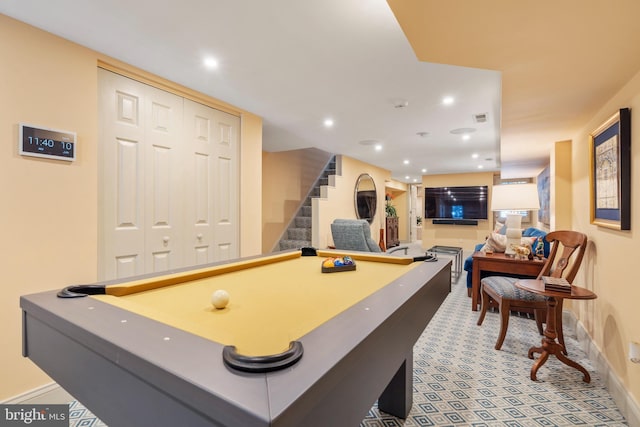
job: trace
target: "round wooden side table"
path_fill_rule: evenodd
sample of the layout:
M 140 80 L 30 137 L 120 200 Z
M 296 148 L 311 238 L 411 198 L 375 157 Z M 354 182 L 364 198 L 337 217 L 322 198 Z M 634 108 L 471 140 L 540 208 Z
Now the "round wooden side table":
M 555 355 L 557 359 L 569 366 L 575 368 L 584 374 L 583 382 L 590 383 L 590 375 L 586 369 L 576 362 L 568 358 L 564 353 L 564 346 L 557 342 L 556 319 L 555 311 L 559 300 L 566 299 L 593 299 L 598 298 L 596 294 L 589 290 L 578 286 L 571 285 L 571 292 L 566 292 L 550 290 L 545 289 L 545 285 L 543 280 L 523 280 L 515 281 L 515 286 L 524 290 L 547 297 L 547 312 L 546 325 L 541 346 L 538 347 L 534 346 L 529 349 L 528 356 L 530 359 L 534 359 L 534 353 L 540 353 L 540 357 L 536 360 L 531 369 L 530 378 L 535 381 L 538 369 L 544 364 L 550 355 Z

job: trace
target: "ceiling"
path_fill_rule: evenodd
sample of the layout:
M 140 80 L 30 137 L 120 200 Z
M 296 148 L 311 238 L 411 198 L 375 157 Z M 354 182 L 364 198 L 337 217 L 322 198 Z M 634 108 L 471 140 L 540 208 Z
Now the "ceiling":
M 505 178 L 534 176 L 548 163 L 551 143 L 572 138 L 593 114 L 640 69 L 640 31 L 634 30 L 640 11 L 638 0 L 577 0 L 521 2 L 510 0 L 454 0 L 308 0 L 232 1 L 210 0 L 157 1 L 86 0 L 1 0 L 0 12 L 263 117 L 263 149 L 275 151 L 314 147 L 341 154 L 390 170 L 393 178 L 403 182 L 421 182 L 421 175 L 486 171 L 500 171 Z M 209 56 L 218 62 L 217 69 L 208 69 L 202 61 Z M 449 106 L 442 103 L 447 95 L 455 99 Z M 323 124 L 328 117 L 334 121 L 331 128 Z

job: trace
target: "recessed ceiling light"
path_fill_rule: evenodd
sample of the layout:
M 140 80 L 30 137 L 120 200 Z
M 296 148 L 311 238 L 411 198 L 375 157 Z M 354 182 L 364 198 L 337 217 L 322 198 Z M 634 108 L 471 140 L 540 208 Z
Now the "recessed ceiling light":
M 325 127 L 329 128 L 334 126 L 334 122 L 333 119 L 329 118 L 328 118 L 323 121 Z
M 410 176 L 406 175 L 408 176 L 405 176 L 405 179 L 408 180 L 410 179 Z
M 462 136 L 462 140 L 464 141 L 468 141 L 470 139 L 470 135 L 468 134 L 463 134 Z
M 483 169 L 483 165 L 478 165 L 478 169 Z
M 474 159 L 476 159 L 480 156 L 476 153 L 474 153 L 470 156 Z
M 374 148 L 376 152 L 377 151 L 381 151 L 383 147 L 382 148 L 382 144 L 376 144 Z
M 426 173 L 427 172 L 427 168 L 423 168 L 421 171 L 422 173 Z
M 451 105 L 453 104 L 455 100 L 454 97 L 450 96 L 444 96 L 442 100 L 443 105 Z
M 406 165 L 407 165 L 411 162 L 407 159 L 406 159 L 402 162 Z
M 207 69 L 213 70 L 218 68 L 219 64 L 218 60 L 212 57 L 205 57 L 203 61 L 204 64 Z
M 414 177 L 413 182 L 417 182 L 419 181 L 415 178 Z

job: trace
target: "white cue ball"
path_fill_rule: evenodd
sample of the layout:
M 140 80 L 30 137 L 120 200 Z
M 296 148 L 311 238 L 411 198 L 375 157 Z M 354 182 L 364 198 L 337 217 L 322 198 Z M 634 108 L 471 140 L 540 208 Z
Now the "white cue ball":
M 217 309 L 222 309 L 226 307 L 229 301 L 229 295 L 227 291 L 223 290 L 217 290 L 212 294 L 211 298 L 211 302 L 213 306 Z

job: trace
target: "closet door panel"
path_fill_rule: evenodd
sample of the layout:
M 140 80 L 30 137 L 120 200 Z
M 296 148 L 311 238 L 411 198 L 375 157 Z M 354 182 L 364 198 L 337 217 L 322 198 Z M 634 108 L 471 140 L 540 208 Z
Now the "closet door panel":
M 239 189 L 239 118 L 216 110 L 214 127 L 215 143 L 215 163 L 214 186 L 215 197 L 214 202 L 214 256 L 216 260 L 225 260 L 239 257 L 239 237 L 239 199 L 238 195 Z
M 182 137 L 183 99 L 176 95 L 145 85 L 145 110 L 147 126 L 145 130 L 145 161 L 146 165 L 145 184 L 145 261 L 147 265 L 146 272 L 159 272 L 184 266 L 183 253 L 184 248 L 181 241 L 184 227 L 182 205 L 181 205 L 183 181 L 182 176 Z
M 144 179 L 145 173 L 144 150 L 144 117 L 143 110 L 144 88 L 138 83 L 128 79 L 121 80 L 120 76 L 99 69 L 100 85 L 99 104 L 101 166 L 99 176 L 100 199 L 101 205 L 99 210 L 100 233 L 99 264 L 101 268 L 99 274 L 102 278 L 116 278 L 145 273 L 144 257 Z
M 214 116 L 215 110 L 189 100 L 185 100 L 184 108 L 185 162 L 185 192 L 186 196 L 185 205 L 186 261 L 190 266 L 214 261 L 212 220 L 213 216 L 213 182 L 212 178 L 214 145 L 213 146 Z

